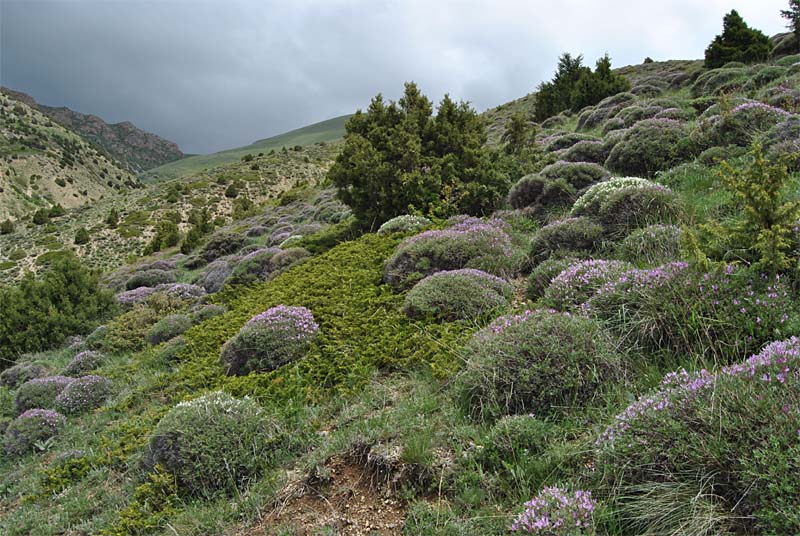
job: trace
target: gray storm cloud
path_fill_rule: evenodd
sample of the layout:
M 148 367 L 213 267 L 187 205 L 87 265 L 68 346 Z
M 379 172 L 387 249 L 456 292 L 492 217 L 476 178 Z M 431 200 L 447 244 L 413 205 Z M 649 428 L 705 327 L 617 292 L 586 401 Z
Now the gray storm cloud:
M 607 51 L 616 66 L 641 62 L 646 55 L 658 59 L 697 58 L 720 28 L 723 14 L 735 7 L 750 24 L 771 35 L 785 29 L 779 12 L 788 3 L 784 0 L 724 0 L 644 2 L 627 0 L 495 1 L 391 1 L 368 0 L 232 1 L 0 0 L 0 83 L 31 94 L 39 102 L 96 114 L 110 122 L 127 120 L 178 143 L 186 152 L 203 153 L 229 148 L 365 107 L 376 92 L 396 99 L 404 81 L 415 80 L 426 94 L 437 101 L 445 92 L 482 110 L 529 93 L 552 73 L 557 56 L 564 51 L 583 53 L 589 63 Z

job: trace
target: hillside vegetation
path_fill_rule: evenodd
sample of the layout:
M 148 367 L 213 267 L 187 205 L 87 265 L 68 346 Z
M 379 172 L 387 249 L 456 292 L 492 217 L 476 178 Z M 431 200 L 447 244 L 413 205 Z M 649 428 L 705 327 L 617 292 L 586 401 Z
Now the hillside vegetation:
M 3 93 L 38 110 L 51 119 L 80 136 L 86 141 L 106 154 L 132 173 L 137 174 L 145 170 L 177 160 L 184 156 L 177 145 L 154 134 L 143 131 L 128 121 L 113 124 L 109 124 L 94 115 L 80 113 L 65 107 L 56 107 L 39 104 L 27 94 L 5 88 L 0 88 Z
M 75 134 L 29 106 L 0 93 L 0 220 L 10 219 L 17 220 L 31 215 L 40 208 L 48 209 L 55 205 L 70 208 L 85 205 L 124 191 L 129 191 L 140 186 L 137 179 Z
M 706 69 L 701 61 L 652 62 L 619 69 L 630 89 L 594 99 L 594 104 L 534 121 L 535 93 L 479 116 L 466 105 L 444 100 L 434 115 L 430 102 L 411 84 L 398 104 L 375 98 L 371 107 L 347 122 L 345 140 L 259 155 L 253 152 L 201 174 L 147 186 L 129 198 L 143 215 L 121 212 L 89 237 L 130 235 L 129 264 L 103 261 L 125 242 L 115 237 L 109 250 L 78 250 L 86 263 L 107 268 L 101 279 L 67 253 L 50 261 L 38 280 L 30 275 L 2 290 L 14 306 L 0 311 L 0 426 L 4 432 L 0 468 L 0 533 L 14 535 L 473 535 L 532 534 L 542 536 L 743 535 L 800 533 L 800 301 L 800 54 Z M 488 168 L 498 196 L 490 205 L 447 202 L 483 182 L 464 180 L 463 169 Z M 13 235 L 17 248 L 25 251 L 39 234 Z M 24 331 L 24 317 L 43 319 Z M 76 210 L 63 221 L 79 222 Z
M 237 161 L 246 155 L 305 146 L 326 142 L 332 142 L 341 138 L 344 134 L 344 123 L 350 116 L 341 116 L 294 130 L 272 137 L 257 141 L 249 145 L 206 155 L 194 155 L 175 162 L 151 169 L 141 177 L 144 182 L 154 182 L 168 180 L 195 174 Z

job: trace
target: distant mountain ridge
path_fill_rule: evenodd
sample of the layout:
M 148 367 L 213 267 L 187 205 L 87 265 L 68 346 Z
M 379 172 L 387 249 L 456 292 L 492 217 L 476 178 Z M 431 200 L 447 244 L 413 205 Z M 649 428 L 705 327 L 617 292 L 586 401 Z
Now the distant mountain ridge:
M 12 98 L 27 104 L 103 150 L 134 173 L 139 173 L 181 159 L 185 156 L 176 143 L 140 129 L 132 123 L 127 121 L 111 124 L 94 115 L 77 112 L 65 107 L 55 107 L 39 104 L 31 96 L 2 86 L 1 91 Z

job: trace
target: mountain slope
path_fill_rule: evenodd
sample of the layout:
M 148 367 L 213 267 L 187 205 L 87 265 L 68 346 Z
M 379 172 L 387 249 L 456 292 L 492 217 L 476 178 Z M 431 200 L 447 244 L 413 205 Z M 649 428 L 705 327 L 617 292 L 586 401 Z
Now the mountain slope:
M 0 219 L 19 219 L 41 208 L 59 204 L 66 208 L 77 207 L 100 199 L 111 194 L 138 186 L 137 179 L 74 133 L 66 129 L 35 109 L 4 94 L 0 94 Z
M 81 136 L 85 140 L 104 150 L 113 158 L 124 164 L 134 174 L 183 158 L 184 156 L 177 144 L 150 133 L 143 131 L 128 121 L 112 124 L 107 123 L 95 115 L 80 113 L 65 107 L 52 107 L 36 103 L 32 97 L 24 93 L 2 88 L 2 92 L 15 99 L 37 109 L 45 115 Z
M 284 147 L 289 148 L 297 146 L 305 146 L 317 143 L 334 141 L 342 137 L 345 133 L 344 124 L 350 116 L 346 115 L 313 124 L 278 135 L 257 141 L 249 145 L 206 155 L 196 155 L 150 170 L 142 176 L 142 181 L 149 182 L 167 180 L 200 172 L 210 168 L 219 166 L 239 160 L 247 154 L 256 154 L 273 150 L 279 150 Z

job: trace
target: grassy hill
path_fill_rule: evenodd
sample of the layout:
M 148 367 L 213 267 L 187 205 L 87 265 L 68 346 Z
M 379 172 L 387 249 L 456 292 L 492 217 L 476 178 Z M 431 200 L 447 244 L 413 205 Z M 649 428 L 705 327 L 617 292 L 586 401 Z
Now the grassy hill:
M 0 220 L 11 219 L 18 220 L 30 215 L 37 210 L 59 204 L 65 208 L 79 207 L 139 187 L 137 179 L 75 134 L 28 105 L 0 93 Z
M 322 142 L 332 142 L 344 136 L 344 124 L 350 116 L 348 115 L 327 120 L 258 141 L 246 146 L 206 155 L 195 155 L 150 170 L 140 177 L 144 182 L 153 182 L 167 180 L 194 174 L 236 161 L 249 154 L 254 155 L 284 148 L 290 149 L 296 146 L 306 146 Z

